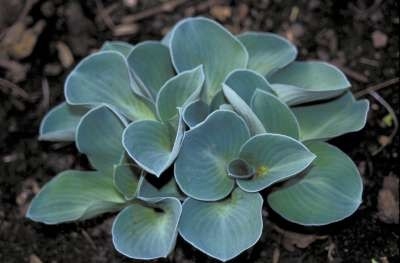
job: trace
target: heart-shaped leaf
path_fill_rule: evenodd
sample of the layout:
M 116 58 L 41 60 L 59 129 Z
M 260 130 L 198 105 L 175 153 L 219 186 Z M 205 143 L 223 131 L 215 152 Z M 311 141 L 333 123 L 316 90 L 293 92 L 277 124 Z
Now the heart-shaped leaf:
M 252 97 L 256 89 L 259 89 L 272 94 L 276 93 L 271 89 L 270 85 L 264 77 L 258 73 L 254 71 L 250 70 L 240 69 L 241 70 L 236 70 L 230 73 L 227 77 L 224 83 L 234 91 L 249 105 Z
M 112 174 L 113 164 L 119 164 L 124 154 L 124 150 L 121 141 L 122 135 L 125 125 L 117 115 L 107 106 L 100 106 L 91 110 L 85 115 L 83 117 L 77 128 L 76 141 L 76 145 L 79 151 L 87 155 L 88 159 L 95 168 L 102 171 L 108 171 L 107 173 Z
M 257 134 L 265 133 L 266 131 L 262 123 L 251 109 L 249 105 L 234 91 L 229 87 L 227 85 L 223 84 L 223 91 L 226 98 L 232 106 L 237 113 L 245 120 L 249 128 L 252 135 Z
M 56 224 L 64 222 L 87 219 L 106 212 L 111 212 L 120 209 L 125 201 L 123 197 L 115 188 L 113 184 L 113 180 L 111 176 L 99 172 L 91 171 L 80 171 L 68 170 L 59 174 L 44 186 L 32 201 L 26 216 L 32 220 L 48 224 Z
M 182 210 L 179 200 L 172 198 L 166 198 L 161 201 L 154 204 L 135 203 L 127 207 L 118 214 L 113 224 L 112 230 L 113 242 L 116 249 L 125 256 L 136 259 L 153 259 L 167 256 L 173 248 L 176 242 L 178 221 Z
M 317 157 L 311 168 L 302 179 L 296 183 L 282 189 L 274 192 L 268 196 L 268 202 L 272 209 L 289 221 L 304 225 L 323 225 L 339 221 L 349 216 L 356 211 L 362 200 L 362 181 L 356 166 L 348 156 L 335 147 L 323 142 L 313 142 L 306 144 L 309 148 Z
M 250 180 L 237 180 L 237 184 L 244 190 L 250 192 L 258 192 L 273 184 L 289 178 L 301 172 L 310 165 L 315 158 L 315 155 L 306 148 L 301 142 L 297 141 L 290 137 L 284 135 L 274 134 L 260 134 L 249 139 L 242 147 L 240 151 L 239 157 L 244 160 L 255 169 L 256 173 Z
M 68 103 L 63 102 L 52 109 L 47 113 L 41 122 L 40 126 L 39 135 L 39 140 L 52 141 L 74 141 L 76 128 L 81 118 L 88 110 L 88 108 L 81 106 L 73 106 L 66 104 Z
M 252 246 L 258 241 L 261 235 L 263 226 L 262 215 L 262 208 L 263 200 L 260 194 L 256 193 L 247 193 L 236 187 L 229 198 L 215 202 L 204 202 L 189 198 L 183 203 L 181 219 L 179 225 L 179 232 L 182 237 L 192 245 L 208 255 L 222 261 L 226 261 L 233 258 Z
M 294 45 L 284 38 L 272 33 L 246 32 L 238 36 L 240 41 L 244 44 L 249 54 L 248 68 L 256 71 L 262 75 L 265 76 L 285 66 L 294 61 L 297 55 L 297 49 Z
M 232 190 L 234 186 L 234 180 L 228 176 L 226 168 L 230 161 L 237 157 L 241 146 L 250 136 L 249 131 L 243 119 L 239 117 L 236 113 L 229 111 L 217 110 L 209 115 L 206 120 L 186 133 L 182 145 L 181 150 L 175 163 L 175 177 L 180 188 L 185 194 L 198 200 L 213 201 L 221 199 L 227 196 Z
M 300 127 L 300 136 L 303 141 L 309 140 L 328 139 L 350 132 L 354 132 L 362 129 L 365 125 L 369 107 L 369 103 L 367 99 L 356 101 L 351 93 L 349 92 L 336 99 L 331 101 L 313 105 L 294 107 L 292 109 L 298 120 Z
M 250 104 L 252 110 L 261 122 L 267 132 L 281 134 L 289 136 L 295 139 L 299 139 L 299 125 L 295 116 L 288 106 L 279 100 L 278 98 L 271 94 L 261 90 L 256 90 L 253 96 Z
M 115 51 L 103 51 L 91 55 L 82 60 L 69 75 L 65 84 L 65 96 L 68 103 L 74 105 L 96 105 L 104 103 L 116 108 L 119 111 L 132 120 L 151 119 L 156 118 L 154 109 L 150 102 L 139 96 L 134 93 L 133 89 L 137 90 L 138 88 L 133 86 L 136 85 L 131 78 L 127 62 L 123 55 Z
M 273 85 L 271 86 L 281 99 L 290 105 L 294 105 L 309 102 L 333 98 L 345 92 L 350 86 L 350 84 L 345 75 L 338 69 L 334 66 L 324 62 L 308 61 L 310 62 L 294 62 L 273 74 L 269 79 Z
M 201 90 L 204 80 L 204 74 L 201 66 L 200 66 L 192 70 L 182 72 L 176 76 L 168 80 L 161 89 L 158 93 L 156 103 L 158 116 L 164 121 L 169 121 L 175 118 L 178 114 L 177 107 L 184 107 L 190 102 L 199 98 Z
M 165 198 L 166 197 L 173 197 L 178 199 L 179 200 L 183 200 L 186 198 L 180 191 L 176 183 L 174 178 L 170 179 L 165 185 L 162 185 L 159 189 L 155 186 L 149 181 L 144 176 L 141 182 L 139 190 L 138 197 L 139 198 L 146 201 L 156 202 L 161 200 Z
M 189 102 L 185 108 L 184 106 L 183 113 L 183 119 L 186 124 L 191 128 L 195 127 L 195 126 L 203 121 L 208 115 L 210 110 L 209 111 L 209 106 L 204 102 L 200 100 L 197 100 L 190 103 Z
M 240 41 L 223 27 L 212 20 L 200 17 L 195 18 L 188 18 L 181 21 L 173 30 L 170 42 L 171 57 L 176 70 L 180 72 L 195 68 L 200 65 L 204 65 L 205 80 L 207 95 L 207 103 L 209 103 L 214 96 L 221 88 L 221 84 L 224 80 L 227 74 L 233 70 L 239 68 L 245 68 L 248 60 L 248 55 L 246 49 Z
M 170 125 L 156 121 L 147 120 L 143 121 L 137 121 L 130 124 L 125 130 L 123 134 L 123 145 L 130 157 L 142 168 L 148 172 L 157 176 L 158 177 L 173 163 L 179 151 L 184 133 L 184 126 L 182 118 L 179 118 L 179 122 L 177 132 Z
M 153 41 L 145 41 L 135 46 L 131 53 L 129 55 L 127 59 L 129 65 L 139 83 L 141 83 L 150 94 L 151 98 L 155 100 L 158 92 L 167 80 L 174 76 L 175 74 L 172 64 L 168 47 L 167 47 L 159 42 Z
M 136 166 L 129 164 L 114 165 L 113 175 L 115 187 L 122 193 L 127 200 L 132 199 L 138 195 L 139 185 L 140 178 L 141 174 L 139 170 Z
M 116 51 L 120 53 L 125 57 L 127 57 L 134 47 L 134 46 L 128 43 L 121 41 L 106 41 L 102 46 L 100 50 L 101 51 Z

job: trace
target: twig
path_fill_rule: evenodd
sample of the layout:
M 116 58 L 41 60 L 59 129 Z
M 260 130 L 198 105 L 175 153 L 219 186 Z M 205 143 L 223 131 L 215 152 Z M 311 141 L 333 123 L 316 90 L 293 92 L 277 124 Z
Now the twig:
M 137 21 L 140 20 L 151 17 L 157 14 L 165 12 L 170 12 L 180 5 L 184 4 L 188 0 L 173 0 L 164 3 L 142 11 L 131 15 L 128 15 L 123 18 L 122 19 L 122 23 L 125 24 L 129 24 Z
M 43 96 L 42 94 L 42 99 L 38 107 L 37 112 L 40 116 L 40 113 L 45 111 L 49 108 L 50 102 L 50 91 L 48 82 L 46 78 L 43 78 L 42 81 L 42 90 Z
M 110 13 L 114 11 L 118 6 L 118 3 L 111 4 L 109 7 L 105 8 L 102 1 L 101 0 L 97 0 L 95 1 L 98 11 L 98 17 L 103 20 L 104 24 L 111 30 L 115 29 L 115 25 L 110 16 Z
M 275 247 L 273 251 L 272 262 L 275 263 L 279 263 L 280 257 L 280 249 L 278 245 L 277 247 Z
M 81 229 L 81 232 L 84 237 L 88 242 L 95 251 L 97 248 L 97 247 L 94 242 L 90 236 L 85 230 Z
M 379 7 L 383 0 L 375 0 L 373 4 L 369 7 L 367 7 L 363 6 L 362 8 L 358 8 L 357 6 L 352 3 L 349 3 L 349 9 L 350 9 L 356 12 L 358 16 L 364 17 L 364 18 L 369 16 L 375 9 Z
M 1 78 L 0 79 L 0 90 L 2 90 L 5 94 L 7 89 L 11 90 L 11 94 L 14 95 L 18 96 L 25 100 L 29 101 L 30 99 L 30 97 L 28 93 L 24 90 L 15 84 L 5 79 Z
M 384 148 L 392 142 L 394 137 L 398 131 L 399 127 L 399 122 L 395 112 L 389 103 L 384 99 L 375 91 L 371 91 L 367 93 L 370 95 L 384 107 L 389 113 L 393 120 L 394 125 L 394 129 L 393 130 L 388 138 L 388 142 L 390 143 L 383 144 L 376 150 L 372 153 L 372 156 L 374 156 L 381 152 Z
M 374 67 L 379 67 L 379 62 L 375 60 L 363 57 L 361 58 L 360 58 L 359 62 L 363 64 L 368 65 Z
M 32 8 L 38 1 L 39 0 L 27 0 L 21 12 L 18 17 L 17 21 L 21 21 L 25 18 Z
M 334 61 L 329 62 L 334 65 L 340 69 L 347 75 L 351 78 L 362 83 L 367 83 L 369 82 L 368 78 L 364 75 L 349 68 L 342 65 L 341 64 Z
M 399 77 L 397 77 L 392 79 L 391 79 L 366 88 L 366 89 L 360 91 L 354 94 L 356 98 L 358 98 L 366 95 L 373 91 L 375 91 L 375 92 L 379 90 L 390 86 L 398 83 L 400 79 Z
M 346 74 L 353 79 L 362 83 L 367 83 L 369 82 L 368 78 L 364 75 L 351 69 L 344 66 L 339 66 L 341 65 L 337 66 Z
M 225 4 L 228 1 L 226 0 L 207 0 L 209 1 L 201 2 L 196 6 L 195 5 L 195 10 L 198 12 L 203 12 L 210 8 L 211 7 L 215 5 Z
M 336 246 L 334 242 L 333 242 L 331 237 L 329 237 L 329 244 L 325 249 L 327 250 L 327 254 L 328 262 L 333 262 L 335 261 L 335 257 L 334 257 L 336 249 Z

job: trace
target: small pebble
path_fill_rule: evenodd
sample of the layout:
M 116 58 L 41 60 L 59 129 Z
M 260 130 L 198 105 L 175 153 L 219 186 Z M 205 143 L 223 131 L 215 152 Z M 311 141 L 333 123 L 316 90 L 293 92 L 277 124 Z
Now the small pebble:
M 388 41 L 388 38 L 386 34 L 382 32 L 377 30 L 372 33 L 372 37 L 373 45 L 375 48 L 382 48 L 386 46 Z

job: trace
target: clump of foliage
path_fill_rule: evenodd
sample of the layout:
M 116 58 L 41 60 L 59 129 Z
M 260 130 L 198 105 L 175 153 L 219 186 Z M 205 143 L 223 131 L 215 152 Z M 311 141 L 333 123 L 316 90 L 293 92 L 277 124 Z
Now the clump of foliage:
M 266 203 L 278 214 L 287 220 L 302 225 L 324 225 L 341 220 L 355 212 L 362 200 L 362 182 L 356 166 L 346 154 L 325 141 L 343 134 L 360 130 L 365 124 L 368 107 L 367 100 L 356 101 L 349 89 L 350 85 L 344 74 L 335 67 L 326 63 L 313 61 L 296 62 L 297 48 L 284 39 L 271 33 L 248 32 L 235 36 L 213 21 L 205 18 L 188 18 L 178 23 L 162 41 L 146 41 L 135 46 L 120 42 L 106 42 L 100 50 L 81 61 L 67 78 L 65 85 L 65 102 L 51 110 L 44 118 L 40 128 L 40 139 L 54 141 L 74 141 L 78 150 L 85 154 L 93 167 L 91 171 L 70 170 L 62 172 L 45 185 L 32 202 L 27 215 L 32 220 L 52 224 L 88 219 L 103 213 L 119 211 L 112 228 L 113 243 L 116 249 L 130 258 L 147 259 L 166 257 L 173 249 L 178 235 L 198 249 L 210 256 L 223 261 L 233 258 L 256 243 L 261 236 L 263 225 L 262 215 L 263 197 L 259 192 L 272 187 L 266 196 Z

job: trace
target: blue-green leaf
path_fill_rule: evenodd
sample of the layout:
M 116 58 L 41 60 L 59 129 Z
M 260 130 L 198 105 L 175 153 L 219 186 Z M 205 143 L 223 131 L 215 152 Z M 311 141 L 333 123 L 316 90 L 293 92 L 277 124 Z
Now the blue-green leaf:
M 234 91 L 249 105 L 252 97 L 256 89 L 259 89 L 272 94 L 275 94 L 270 85 L 267 81 L 263 76 L 256 72 L 251 70 L 242 69 L 240 70 L 236 70 L 230 73 L 226 78 L 225 83 Z
M 265 133 L 266 131 L 262 123 L 251 109 L 249 105 L 234 91 L 229 87 L 227 85 L 223 84 L 223 91 L 226 98 L 232 106 L 237 113 L 245 120 L 249 128 L 252 135 L 256 134 Z
M 357 101 L 356 102 L 351 92 L 349 92 L 336 99 L 328 102 L 306 106 L 294 107 L 292 109 L 298 120 L 300 127 L 300 137 L 302 141 L 322 139 L 328 139 L 345 134 L 345 133 L 358 131 L 364 127 L 366 122 L 369 106 L 369 102 L 365 99 Z
M 249 139 L 242 147 L 240 151 L 239 157 L 244 160 L 253 167 L 256 173 L 251 179 L 245 180 L 237 180 L 237 184 L 244 190 L 250 192 L 258 192 L 273 184 L 287 179 L 301 172 L 308 167 L 315 158 L 315 155 L 306 148 L 301 142 L 297 141 L 290 137 L 284 135 L 272 134 L 260 134 Z
M 206 120 L 186 133 L 182 145 L 181 150 L 175 163 L 175 177 L 180 188 L 185 194 L 198 200 L 213 201 L 221 199 L 227 196 L 232 190 L 234 186 L 234 180 L 227 175 L 226 165 L 233 159 L 237 157 L 241 146 L 250 136 L 249 131 L 243 119 L 233 112 L 229 111 L 217 110 L 209 115 Z
M 233 70 L 239 68 L 245 68 L 248 60 L 248 55 L 246 50 L 242 43 L 233 35 L 220 25 L 213 21 L 202 17 L 188 18 L 183 20 L 177 24 L 172 33 L 170 44 L 171 56 L 175 69 L 179 72 L 195 68 L 197 66 L 204 65 L 205 80 L 207 95 L 207 103 L 209 103 L 214 95 L 221 89 L 221 84 L 224 80 L 227 74 Z
M 226 110 L 235 111 L 232 105 L 230 104 L 223 103 L 225 104 L 221 104 L 219 107 L 220 110 Z
M 203 121 L 208 115 L 210 110 L 209 111 L 209 106 L 204 102 L 200 100 L 196 100 L 188 104 L 187 105 L 183 110 L 183 119 L 186 124 L 191 128 L 195 127 L 195 126 Z
M 121 192 L 127 200 L 129 200 L 137 196 L 138 194 L 140 177 L 141 173 L 137 167 L 131 164 L 120 164 L 114 166 L 113 174 L 114 182 L 115 187 Z
M 129 65 L 139 83 L 141 83 L 150 94 L 151 98 L 155 100 L 158 92 L 167 80 L 174 76 L 175 74 L 172 64 L 168 47 L 167 47 L 159 42 L 153 41 L 145 41 L 135 46 L 131 53 L 129 55 L 127 59 Z
M 178 187 L 174 178 L 173 178 L 159 188 L 158 188 L 151 183 L 151 182 L 147 180 L 145 175 L 141 181 L 141 182 L 138 195 L 138 198 L 143 200 L 148 201 L 154 202 L 159 201 L 166 197 L 172 197 L 176 198 L 180 200 L 184 200 L 186 198 L 180 191 Z
M 114 164 L 119 164 L 124 154 L 124 150 L 121 141 L 122 135 L 125 125 L 117 115 L 107 106 L 100 106 L 89 111 L 81 120 L 77 128 L 76 141 L 76 145 L 79 151 L 87 155 L 88 159 L 95 168 L 102 171 L 108 171 L 111 175 Z
M 240 41 L 244 44 L 249 54 L 249 59 L 248 68 L 256 71 L 262 75 L 265 76 L 285 66 L 294 61 L 297 55 L 297 49 L 294 45 L 284 38 L 276 34 L 256 32 L 246 32 L 238 36 Z
M 179 151 L 184 131 L 184 126 L 182 118 L 179 118 L 179 124 L 176 132 L 169 124 L 149 120 L 133 122 L 125 129 L 123 136 L 123 145 L 130 157 L 142 168 L 148 172 L 157 176 L 158 177 L 173 163 Z
M 52 141 L 74 141 L 76 128 L 81 118 L 88 110 L 88 108 L 81 106 L 72 106 L 68 104 L 64 102 L 51 109 L 42 120 L 40 125 L 39 136 L 39 140 Z
M 362 181 L 356 166 L 348 156 L 335 147 L 323 142 L 314 142 L 306 144 L 309 148 L 317 157 L 310 169 L 300 181 L 282 189 L 276 191 L 268 196 L 268 203 L 276 212 L 289 221 L 304 225 L 323 225 L 339 221 L 349 216 L 356 211 L 362 200 Z
M 351 86 L 345 75 L 337 68 L 330 64 L 323 62 L 310 61 L 308 62 L 294 62 L 273 74 L 269 79 L 271 83 L 273 83 L 272 87 L 279 97 L 289 105 L 293 105 L 320 100 L 329 99 L 337 96 L 345 92 Z
M 215 202 L 204 202 L 189 198 L 184 203 L 182 209 L 182 213 L 179 225 L 179 232 L 182 237 L 192 245 L 208 255 L 222 261 L 226 261 L 235 257 L 247 249 L 253 246 L 259 239 L 261 235 L 263 226 L 262 215 L 262 208 L 263 200 L 260 194 L 256 193 L 247 193 L 237 187 L 229 198 Z
M 115 108 L 126 116 L 131 120 L 152 119 L 156 118 L 154 109 L 150 102 L 134 93 L 132 89 L 139 89 L 134 87 L 135 83 L 131 78 L 127 62 L 123 55 L 115 51 L 103 51 L 91 55 L 82 60 L 69 75 L 65 84 L 65 96 L 68 103 L 74 105 L 96 105 L 104 103 L 109 105 Z
M 256 90 L 253 96 L 250 104 L 252 110 L 261 122 L 267 132 L 281 134 L 289 136 L 295 139 L 299 139 L 299 125 L 297 121 L 295 116 L 288 106 L 282 102 L 275 96 L 271 94 L 261 90 Z
M 219 107 L 223 104 L 228 104 L 228 102 L 226 98 L 225 97 L 223 90 L 221 90 L 217 92 L 212 99 L 210 105 L 209 103 L 210 112 L 214 111 L 215 110 L 219 109 Z
M 161 40 L 161 43 L 166 46 L 169 47 L 170 47 L 171 39 L 173 30 L 171 30 L 167 32 Z
M 199 99 L 200 94 L 201 90 L 204 80 L 204 74 L 201 66 L 200 66 L 192 70 L 182 72 L 176 76 L 168 80 L 161 89 L 158 93 L 156 103 L 158 116 L 164 121 L 169 121 L 175 118 L 178 114 L 178 107 L 184 107 L 190 102 Z
M 87 219 L 106 212 L 111 212 L 120 209 L 125 201 L 123 197 L 115 188 L 113 184 L 113 180 L 111 176 L 104 176 L 101 172 L 87 171 L 78 171 L 68 170 L 59 174 L 44 186 L 32 201 L 26 216 L 32 220 L 48 224 L 56 224 L 64 222 Z
M 135 203 L 127 207 L 119 213 L 114 222 L 112 229 L 113 242 L 117 251 L 128 257 L 136 259 L 153 259 L 167 256 L 173 248 L 176 242 L 178 221 L 182 210 L 179 200 L 172 198 L 166 198 L 161 201 L 154 204 Z
M 125 57 L 127 57 L 134 47 L 134 46 L 126 42 L 120 41 L 106 41 L 102 46 L 100 50 L 101 51 L 116 51 L 120 53 Z

